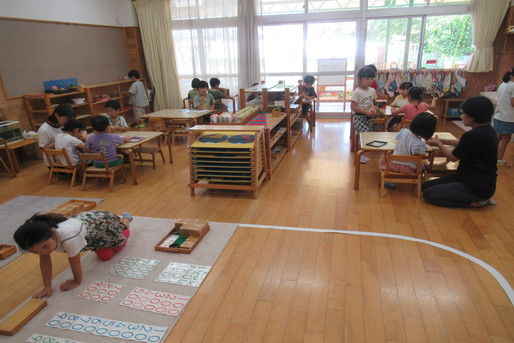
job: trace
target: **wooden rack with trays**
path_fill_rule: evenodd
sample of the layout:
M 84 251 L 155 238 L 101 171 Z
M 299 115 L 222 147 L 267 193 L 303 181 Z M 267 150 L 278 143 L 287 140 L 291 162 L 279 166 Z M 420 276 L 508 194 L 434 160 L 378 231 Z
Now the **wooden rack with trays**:
M 156 251 L 172 252 L 177 253 L 190 254 L 196 247 L 210 230 L 208 222 L 196 219 L 178 219 L 175 223 L 173 229 L 164 236 L 155 246 Z M 188 237 L 185 242 L 191 241 L 186 247 L 178 246 L 180 247 L 171 247 L 171 241 L 166 242 L 172 234 L 178 234 L 185 235 Z

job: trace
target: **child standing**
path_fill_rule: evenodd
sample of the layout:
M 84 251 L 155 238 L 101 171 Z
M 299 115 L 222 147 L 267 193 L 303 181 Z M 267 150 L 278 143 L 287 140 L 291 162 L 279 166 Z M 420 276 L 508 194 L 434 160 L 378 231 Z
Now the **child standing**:
M 141 117 L 147 113 L 145 109 L 149 104 L 147 93 L 143 82 L 139 80 L 141 74 L 136 70 L 129 70 L 128 76 L 131 80 L 133 82 L 128 91 L 128 95 L 130 93 L 129 104 L 133 106 L 133 111 L 135 116 L 138 123 L 138 127 L 144 127 L 144 121 Z
M 214 110 L 214 102 L 215 104 L 214 97 L 210 94 L 208 92 L 208 85 L 206 81 L 200 81 L 198 84 L 198 88 L 199 94 L 194 97 L 193 102 L 193 108 L 199 110 Z
M 419 87 L 411 87 L 408 91 L 408 95 L 409 103 L 396 110 L 392 112 L 393 118 L 389 121 L 387 125 L 387 129 L 390 130 L 397 124 L 401 122 L 402 116 L 398 116 L 402 113 L 405 120 L 413 120 L 418 114 L 426 111 L 435 109 L 438 97 L 434 97 L 430 105 L 422 101 L 422 97 L 424 93 L 423 88 Z
M 75 288 L 82 283 L 83 275 L 80 258 L 80 252 L 90 250 L 95 251 L 97 256 L 104 261 L 112 258 L 114 254 L 122 250 L 125 246 L 130 235 L 129 227 L 132 218 L 128 213 L 124 213 L 121 219 L 113 213 L 102 211 L 83 212 L 70 218 L 40 214 L 36 214 L 30 218 L 14 232 L 14 239 L 21 249 L 30 251 L 39 255 L 41 274 L 45 288 L 34 294 L 34 298 L 50 297 L 53 293 L 52 284 L 52 264 L 50 254 L 55 250 L 67 253 L 73 277 L 60 285 L 60 291 L 67 291 Z
M 129 140 L 131 137 L 123 137 L 107 132 L 109 125 L 109 120 L 104 116 L 98 115 L 91 118 L 91 124 L 96 133 L 89 136 L 86 144 L 86 148 L 89 152 L 96 153 L 104 153 L 106 159 L 109 167 L 112 167 L 123 163 L 125 160 L 117 155 L 116 146 Z M 103 161 L 94 161 L 93 165 L 98 168 L 105 168 Z
M 79 120 L 72 119 L 65 123 L 62 129 L 62 132 L 58 133 L 55 139 L 55 149 L 65 149 L 67 153 L 70 158 L 72 165 L 75 166 L 79 163 L 78 153 L 78 149 L 84 151 L 85 147 L 83 139 L 83 133 L 85 129 L 83 124 Z M 68 163 L 61 157 L 59 157 L 59 161 L 64 164 Z
M 508 144 L 511 140 L 514 129 L 514 66 L 510 71 L 505 74 L 503 78 L 503 82 L 498 89 L 498 104 L 495 111 L 494 118 L 494 128 L 498 136 L 499 145 L 498 146 L 498 165 L 508 167 L 512 166 L 511 162 L 504 160 L 504 155 Z
M 395 109 L 401 108 L 409 103 L 408 96 L 409 89 L 413 87 L 413 84 L 410 82 L 404 82 L 400 84 L 399 89 L 399 95 L 395 98 L 391 104 L 391 107 Z
M 306 116 L 312 106 L 312 100 L 316 98 L 317 96 L 316 92 L 313 86 L 315 82 L 315 78 L 311 75 L 306 75 L 303 80 L 303 85 L 299 89 L 299 93 L 301 98 L 302 110 L 302 114 Z
M 124 132 L 128 130 L 128 125 L 125 118 L 120 115 L 120 111 L 121 107 L 118 101 L 110 100 L 105 103 L 105 108 L 108 115 L 109 124 L 112 132 L 118 132 L 116 131 Z
M 373 118 L 378 114 L 374 106 L 374 103 L 377 97 L 375 89 L 370 87 L 373 81 L 375 75 L 372 69 L 365 67 L 360 69 L 357 75 L 359 86 L 353 91 L 351 101 L 351 109 L 353 113 L 352 118 L 353 124 L 356 132 L 369 132 L 374 130 Z M 366 163 L 370 161 L 367 157 L 362 154 L 360 160 L 361 163 Z

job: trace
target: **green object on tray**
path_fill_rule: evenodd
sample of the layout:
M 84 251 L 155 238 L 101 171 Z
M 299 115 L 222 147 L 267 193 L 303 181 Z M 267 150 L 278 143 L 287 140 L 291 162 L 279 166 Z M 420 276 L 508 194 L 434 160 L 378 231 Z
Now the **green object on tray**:
M 188 236 L 181 235 L 169 246 L 175 248 L 180 246 L 188 237 Z

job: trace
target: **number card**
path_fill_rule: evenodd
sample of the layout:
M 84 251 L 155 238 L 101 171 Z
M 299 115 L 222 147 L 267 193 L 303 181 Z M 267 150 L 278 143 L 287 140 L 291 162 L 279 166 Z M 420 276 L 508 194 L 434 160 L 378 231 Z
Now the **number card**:
M 182 285 L 186 286 L 199 287 L 205 277 L 209 271 L 211 267 L 207 266 L 183 263 L 171 262 L 161 273 L 157 278 L 156 281 L 160 282 L 164 282 Z
M 77 341 L 59 337 L 50 336 L 39 334 L 34 334 L 25 342 L 34 343 L 84 343 Z
M 175 295 L 174 294 L 140 288 L 134 288 L 131 292 L 120 304 L 134 309 L 152 312 L 155 313 L 173 316 L 177 316 L 185 306 L 190 297 L 189 296 Z
M 152 343 L 160 342 L 164 336 L 168 328 L 166 327 L 155 326 L 151 325 L 113 320 L 92 316 L 63 312 L 59 312 L 45 325 L 48 327 L 59 328 L 73 331 L 126 340 L 130 340 L 139 342 Z
M 110 275 L 124 277 L 129 278 L 142 279 L 146 278 L 148 274 L 152 271 L 159 262 L 158 260 L 148 259 L 137 257 L 128 256 L 123 258 L 120 262 L 112 267 L 107 273 Z
M 81 291 L 78 295 L 79 297 L 93 301 L 97 301 L 106 303 L 111 302 L 113 298 L 117 296 L 124 286 L 122 285 L 101 281 L 95 281 L 86 288 Z

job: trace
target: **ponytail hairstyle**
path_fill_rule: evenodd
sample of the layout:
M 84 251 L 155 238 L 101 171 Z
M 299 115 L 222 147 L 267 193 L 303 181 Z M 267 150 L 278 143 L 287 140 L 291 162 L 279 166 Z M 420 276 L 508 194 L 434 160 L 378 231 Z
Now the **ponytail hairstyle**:
M 506 72 L 503 77 L 503 81 L 504 83 L 508 83 L 514 75 L 514 68 L 513 66 L 511 70 Z

